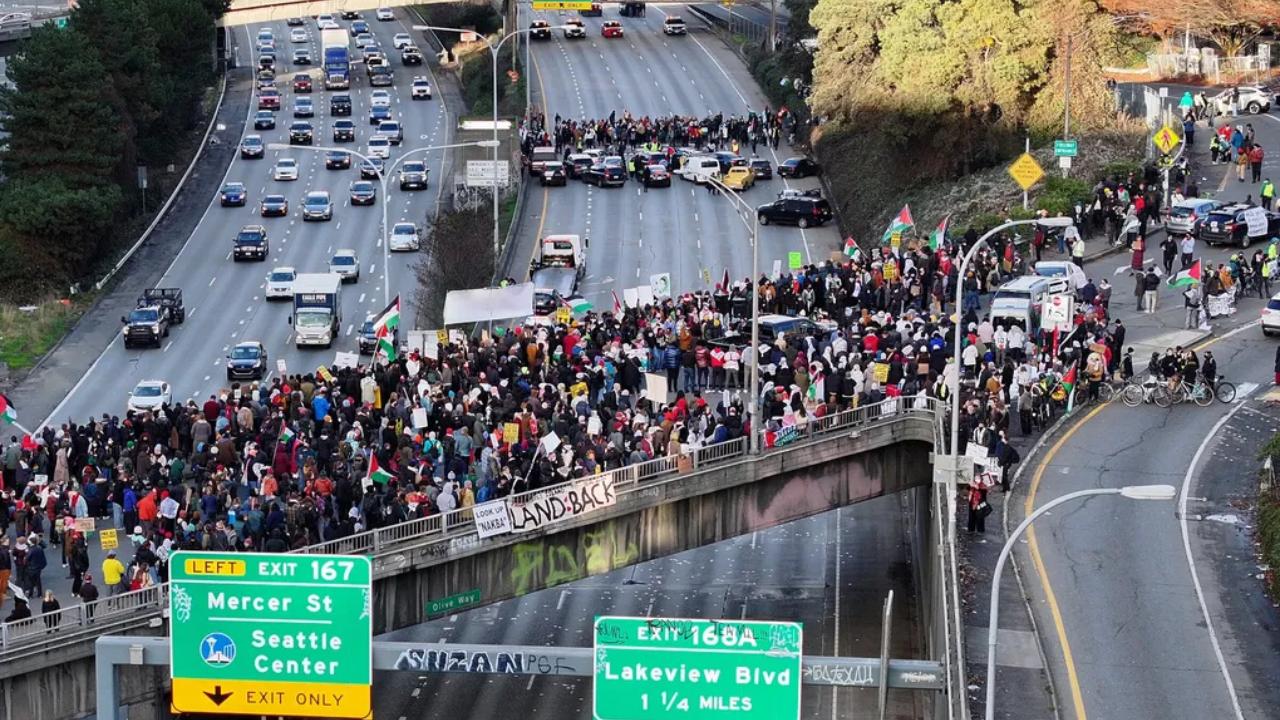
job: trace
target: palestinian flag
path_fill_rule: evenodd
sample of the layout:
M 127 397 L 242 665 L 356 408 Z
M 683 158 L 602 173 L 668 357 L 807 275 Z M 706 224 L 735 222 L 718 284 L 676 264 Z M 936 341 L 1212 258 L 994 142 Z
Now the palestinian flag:
M 370 455 L 370 458 L 367 478 L 379 484 L 385 485 L 394 478 L 393 474 L 381 468 L 379 465 L 375 455 Z
M 1062 377 L 1061 382 L 1066 392 L 1069 394 L 1073 392 L 1077 381 L 1076 366 L 1074 363 L 1066 374 Z
M 376 335 L 381 337 L 383 329 L 393 331 L 398 327 L 400 320 L 400 298 L 398 294 L 392 301 L 374 320 L 374 330 Z
M 282 444 L 291 444 L 295 438 L 295 434 L 287 425 L 283 427 L 278 439 L 278 442 Z
M 894 234 L 903 234 L 909 229 L 914 227 L 914 222 L 908 205 L 904 205 L 885 232 L 882 237 L 882 245 L 888 245 L 891 239 Z
M 593 309 L 593 304 L 581 296 L 563 300 L 564 305 L 568 307 L 573 314 L 580 314 L 588 312 Z
M 946 235 L 948 227 L 950 215 L 947 215 L 933 232 L 929 235 L 929 247 L 936 252 L 946 241 Z
M 852 235 L 850 235 L 845 240 L 843 249 L 843 253 L 848 257 L 852 259 L 857 259 L 860 254 L 860 249 L 857 244 Z
M 1167 281 L 1170 286 L 1188 286 L 1201 283 L 1202 279 L 1201 260 L 1196 260 L 1188 269 L 1178 273 Z
M 613 313 L 620 318 L 624 314 L 623 306 L 616 293 L 616 291 L 611 291 L 613 302 Z
M 377 345 L 375 351 L 375 357 L 381 356 L 388 364 L 394 361 L 397 357 L 396 351 L 391 330 L 385 325 L 377 329 Z
M 6 395 L 0 394 L 0 419 L 9 424 L 15 424 L 17 421 L 17 414 L 16 409 L 9 400 Z M 4 591 L 0 588 L 0 594 Z

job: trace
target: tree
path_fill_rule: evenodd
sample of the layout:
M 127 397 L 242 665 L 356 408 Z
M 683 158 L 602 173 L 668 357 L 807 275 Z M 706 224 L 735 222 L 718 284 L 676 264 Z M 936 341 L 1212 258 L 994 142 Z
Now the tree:
M 123 143 L 117 132 L 120 116 L 110 101 L 109 87 L 98 80 L 105 75 L 101 62 L 85 36 L 73 29 L 58 29 L 45 25 L 34 30 L 22 53 L 13 59 L 8 72 L 16 88 L 0 92 L 0 104 L 4 117 L 2 124 L 9 136 L 7 148 L 0 159 L 5 176 L 15 180 L 38 177 L 57 177 L 72 188 L 92 186 L 109 180 L 121 161 Z
M 24 262 L 40 270 L 41 275 L 29 279 L 33 286 L 64 283 L 77 278 L 91 268 L 111 232 L 113 221 L 122 202 L 119 186 L 108 184 L 76 188 L 57 176 L 45 175 L 30 179 L 10 179 L 0 190 L 0 226 L 24 256 Z
M 1250 42 L 1267 27 L 1280 26 L 1280 4 L 1274 0 L 1184 0 L 1167 3 L 1153 3 L 1146 0 L 1103 0 L 1104 7 L 1131 26 L 1140 28 L 1166 40 L 1172 39 L 1185 32 L 1209 37 L 1219 46 L 1224 56 L 1237 56 L 1243 53 Z
M 141 148 L 143 158 L 151 162 L 157 162 L 171 156 L 184 132 L 191 128 L 198 115 L 199 101 L 204 90 L 212 80 L 211 53 L 214 26 L 213 19 L 199 0 L 144 0 L 143 5 L 154 38 L 158 64 L 153 76 L 154 85 L 149 99 L 160 112 L 147 129 L 148 142 Z
M 418 327 L 442 327 L 444 300 L 449 291 L 484 287 L 490 282 L 495 266 L 491 238 L 488 232 L 490 216 L 483 209 L 468 210 L 446 210 L 439 213 L 423 248 L 422 258 L 414 268 L 418 284 L 416 306 L 419 310 Z

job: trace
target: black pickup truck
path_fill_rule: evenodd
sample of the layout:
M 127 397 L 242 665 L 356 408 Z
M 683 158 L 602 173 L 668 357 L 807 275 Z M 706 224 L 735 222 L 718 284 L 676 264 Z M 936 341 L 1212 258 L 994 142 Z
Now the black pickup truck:
M 155 288 L 146 290 L 137 300 L 137 306 L 128 316 L 122 317 L 124 343 L 126 348 L 136 345 L 153 345 L 160 348 L 163 338 L 169 335 L 170 326 L 183 323 L 185 319 L 181 288 Z

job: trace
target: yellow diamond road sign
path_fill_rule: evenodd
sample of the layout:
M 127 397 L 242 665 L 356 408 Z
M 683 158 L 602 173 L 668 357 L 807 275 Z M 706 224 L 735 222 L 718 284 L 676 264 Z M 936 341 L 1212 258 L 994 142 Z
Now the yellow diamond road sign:
M 1009 173 L 1022 189 L 1027 190 L 1044 176 L 1043 169 L 1029 153 L 1024 153 L 1008 168 Z
M 1180 137 L 1172 128 L 1165 124 L 1153 137 L 1153 142 L 1163 153 L 1167 154 L 1182 141 Z

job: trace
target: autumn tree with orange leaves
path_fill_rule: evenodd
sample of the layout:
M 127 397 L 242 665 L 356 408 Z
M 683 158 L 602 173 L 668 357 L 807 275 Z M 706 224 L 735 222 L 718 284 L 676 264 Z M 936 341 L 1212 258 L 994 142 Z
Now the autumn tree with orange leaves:
M 1266 28 L 1280 26 L 1280 0 L 1178 0 L 1174 2 L 1152 2 L 1148 0 L 1102 0 L 1103 7 L 1132 26 L 1166 40 L 1174 39 L 1185 32 L 1210 38 L 1220 49 L 1224 56 L 1238 56 L 1246 52 L 1250 43 Z

